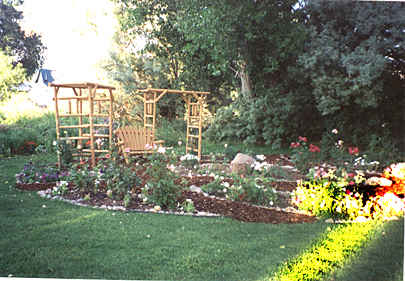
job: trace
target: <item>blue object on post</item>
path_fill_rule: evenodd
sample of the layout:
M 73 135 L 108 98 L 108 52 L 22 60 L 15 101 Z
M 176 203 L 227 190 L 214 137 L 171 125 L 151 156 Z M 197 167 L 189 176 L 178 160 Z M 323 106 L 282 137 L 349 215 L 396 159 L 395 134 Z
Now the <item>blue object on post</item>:
M 40 69 L 36 80 L 35 83 L 37 83 L 39 79 L 39 76 L 42 75 L 42 79 L 44 84 L 47 86 L 48 86 L 48 84 L 53 82 L 54 80 L 54 79 L 51 74 L 51 71 L 53 70 L 45 69 Z

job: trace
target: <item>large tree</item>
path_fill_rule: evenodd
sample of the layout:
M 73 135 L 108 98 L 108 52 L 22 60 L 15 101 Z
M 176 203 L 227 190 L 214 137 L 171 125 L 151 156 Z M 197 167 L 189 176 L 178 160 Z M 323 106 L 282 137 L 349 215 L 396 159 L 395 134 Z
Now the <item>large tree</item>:
M 398 144 L 403 144 L 405 137 L 403 127 L 405 121 L 405 3 L 397 2 L 330 1 L 309 0 L 305 5 L 309 15 L 307 24 L 310 35 L 307 41 L 306 53 L 300 57 L 300 62 L 311 82 L 313 96 L 317 109 L 322 115 L 324 122 L 325 130 L 330 130 L 336 126 L 353 142 L 366 144 L 371 140 L 370 136 L 379 137 L 384 135 L 391 138 Z
M 227 0 L 216 0 L 212 1 L 198 0 L 143 0 L 139 1 L 123 0 L 116 0 L 120 7 L 119 14 L 121 31 L 126 38 L 127 46 L 135 43 L 135 39 L 141 37 L 147 40 L 141 59 L 117 63 L 116 69 L 128 69 L 132 64 L 132 69 L 139 73 L 144 69 L 142 77 L 147 78 L 153 69 L 159 68 L 161 75 L 154 75 L 155 79 L 148 79 L 152 83 L 162 83 L 163 79 L 155 78 L 166 76 L 168 86 L 193 88 L 211 91 L 213 99 L 209 102 L 219 105 L 231 103 L 231 92 L 234 100 L 227 113 L 219 114 L 229 116 L 228 120 L 219 120 L 229 128 L 219 132 L 219 137 L 237 137 L 253 142 L 257 141 L 278 142 L 294 128 L 301 128 L 302 114 L 314 108 L 310 102 L 304 102 L 300 109 L 301 113 L 293 115 L 292 109 L 300 104 L 304 95 L 295 95 L 299 78 L 289 74 L 296 70 L 291 69 L 302 49 L 305 33 L 298 23 L 300 19 L 300 11 L 294 11 L 293 7 L 296 1 L 285 1 L 265 0 L 257 1 Z M 288 122 L 291 118 L 298 122 Z
M 22 0 L 0 0 L 0 49 L 13 59 L 13 65 L 21 64 L 26 71 L 27 76 L 32 76 L 41 66 L 43 62 L 43 52 L 45 48 L 40 39 L 40 36 L 34 33 L 28 34 L 22 30 L 19 22 L 23 17 L 22 12 L 16 10 L 14 6 L 23 2 Z

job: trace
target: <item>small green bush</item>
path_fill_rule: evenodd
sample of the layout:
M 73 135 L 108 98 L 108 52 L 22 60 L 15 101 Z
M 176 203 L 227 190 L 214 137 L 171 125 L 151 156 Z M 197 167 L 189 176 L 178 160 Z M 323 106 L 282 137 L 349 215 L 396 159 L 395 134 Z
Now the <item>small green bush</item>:
M 269 187 L 269 179 L 255 175 L 242 177 L 238 175 L 233 175 L 231 181 L 225 181 L 225 176 L 222 174 L 214 174 L 214 180 L 211 182 L 202 186 L 202 190 L 206 193 L 223 197 L 235 201 L 243 201 L 259 205 L 268 206 L 273 205 L 277 198 L 273 188 Z
M 174 160 L 174 158 L 172 159 L 170 155 L 162 151 L 162 153 L 157 152 L 148 156 L 149 163 L 145 173 L 149 176 L 147 183 L 142 190 L 145 202 L 148 202 L 166 209 L 176 209 L 179 198 L 180 197 L 182 188 L 181 185 L 174 183 L 177 177 L 172 171 L 167 168 L 167 165 L 171 164 Z

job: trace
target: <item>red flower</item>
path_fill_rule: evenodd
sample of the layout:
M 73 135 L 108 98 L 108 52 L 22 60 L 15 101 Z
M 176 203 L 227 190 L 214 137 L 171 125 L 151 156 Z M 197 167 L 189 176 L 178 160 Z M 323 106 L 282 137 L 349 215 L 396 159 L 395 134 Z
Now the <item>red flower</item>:
M 309 150 L 309 151 L 314 152 L 320 152 L 320 148 L 318 146 L 311 144 L 310 143 Z
M 290 145 L 291 148 L 296 148 L 300 146 L 300 143 L 296 142 L 292 142 Z
M 348 177 L 354 178 L 355 176 L 355 174 L 353 173 L 348 173 Z
M 351 182 L 350 180 L 349 185 L 354 185 L 356 183 L 352 181 Z
M 305 137 L 299 136 L 298 138 L 300 141 L 307 142 L 307 138 Z
M 346 189 L 345 193 L 348 195 L 350 195 L 350 193 L 351 193 L 349 189 Z
M 350 147 L 348 148 L 349 154 L 353 155 L 357 155 L 359 152 L 359 151 L 358 147 Z

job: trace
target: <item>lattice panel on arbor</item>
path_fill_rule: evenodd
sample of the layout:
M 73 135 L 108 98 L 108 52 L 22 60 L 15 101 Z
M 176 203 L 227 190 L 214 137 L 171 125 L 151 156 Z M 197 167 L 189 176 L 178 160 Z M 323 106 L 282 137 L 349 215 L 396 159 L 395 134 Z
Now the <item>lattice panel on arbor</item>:
M 192 152 L 196 153 L 199 160 L 201 160 L 201 156 L 202 150 L 201 146 L 202 140 L 203 107 L 205 103 L 205 99 L 209 92 L 188 91 L 164 89 L 151 89 L 151 88 L 144 90 L 139 90 L 138 92 L 143 94 L 142 96 L 138 95 L 136 96 L 144 102 L 144 128 L 152 128 L 153 140 L 154 138 L 156 123 L 156 104 L 166 93 L 175 94 L 181 94 L 186 104 L 187 110 L 186 115 L 187 123 L 186 146 L 186 153 L 190 153 Z
M 73 142 L 78 152 L 72 156 L 86 157 L 90 157 L 92 166 L 95 166 L 96 154 L 103 153 L 108 153 L 111 151 L 113 128 L 113 93 L 114 87 L 91 83 L 82 83 L 78 84 L 50 84 L 54 89 L 55 112 L 56 120 L 56 129 L 57 139 L 65 141 Z M 73 89 L 69 96 L 61 96 L 59 90 L 63 88 Z M 108 149 L 101 149 L 99 144 L 106 141 Z M 61 132 L 69 129 L 69 134 L 62 134 Z M 59 165 L 61 165 L 61 158 L 59 153 L 58 158 Z M 87 143 L 89 147 L 86 147 Z

